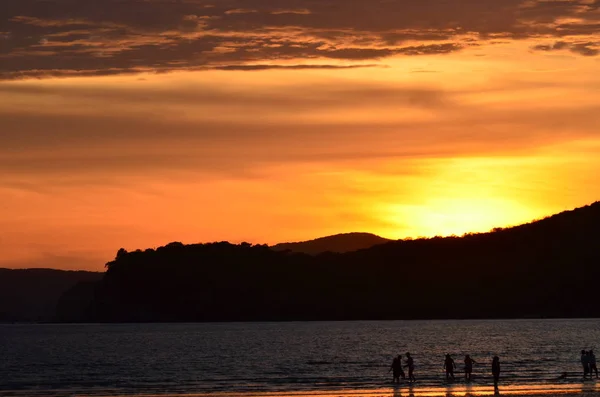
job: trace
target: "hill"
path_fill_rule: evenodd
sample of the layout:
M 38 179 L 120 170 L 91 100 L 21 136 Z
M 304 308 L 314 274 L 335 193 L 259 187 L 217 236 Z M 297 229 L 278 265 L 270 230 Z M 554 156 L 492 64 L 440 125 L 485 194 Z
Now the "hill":
M 260 245 L 219 243 L 190 245 L 175 243 L 153 250 L 130 252 L 121 249 L 115 259 L 107 264 L 107 271 L 102 281 L 91 285 L 82 285 L 66 294 L 63 301 L 78 303 L 61 313 L 63 321 L 220 321 L 472 318 L 559 317 L 600 317 L 595 285 L 600 276 L 600 203 L 591 205 L 514 228 L 496 229 L 492 232 L 455 237 L 394 241 L 349 253 L 325 253 L 314 256 L 286 251 L 275 251 Z
M 372 247 L 381 244 L 391 241 L 390 240 L 370 233 L 347 233 L 345 234 L 339 234 L 307 241 L 287 243 L 281 243 L 271 247 L 273 250 L 282 251 L 289 250 L 293 252 L 299 252 L 314 255 L 326 252 L 344 253 Z
M 0 268 L 0 322 L 7 321 L 50 321 L 55 318 L 56 308 L 59 298 L 68 290 L 80 282 L 92 282 L 99 281 L 102 277 L 102 273 L 81 271 L 68 271 L 45 269 L 6 269 Z

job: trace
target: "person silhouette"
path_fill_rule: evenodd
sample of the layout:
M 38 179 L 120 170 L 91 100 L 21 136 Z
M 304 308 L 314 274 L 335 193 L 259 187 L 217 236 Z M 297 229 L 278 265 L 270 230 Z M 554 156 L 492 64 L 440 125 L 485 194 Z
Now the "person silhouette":
M 583 369 L 583 378 L 586 379 L 589 372 L 589 359 L 588 352 L 582 349 L 581 354 L 581 362 Z M 590 376 L 591 378 L 591 373 Z
M 470 355 L 466 354 L 464 361 L 465 365 L 464 369 L 465 373 L 465 379 L 467 382 L 471 381 L 471 377 L 473 366 L 476 362 L 476 361 L 471 358 Z
M 408 365 L 404 366 L 408 368 L 408 372 L 409 382 L 416 382 L 416 380 L 414 376 L 414 361 L 412 357 L 408 351 L 406 354 L 407 359 L 406 362 L 407 364 Z
M 500 373 L 500 364 L 498 355 L 493 357 L 492 366 L 492 373 L 494 381 L 494 389 L 497 394 L 499 390 L 498 385 Z
M 594 372 L 596 376 L 597 379 L 598 377 L 598 371 L 596 363 L 596 358 L 594 353 L 593 350 L 589 350 L 588 354 L 589 358 L 589 371 L 590 379 L 592 376 L 592 372 Z
M 450 379 L 455 380 L 454 371 L 456 367 L 456 365 L 450 354 L 446 354 L 445 358 L 444 367 L 444 368 L 446 372 L 446 380 L 449 381 Z
M 402 367 L 402 355 L 398 355 L 398 356 L 394 358 L 391 366 L 390 370 L 393 371 L 393 383 L 400 383 L 400 378 L 401 376 L 404 380 L 405 379 L 405 375 L 403 370 Z
M 392 383 L 398 383 L 396 382 L 397 378 L 397 373 L 396 369 L 398 364 L 398 358 L 396 357 L 394 357 L 391 365 L 388 371 L 388 374 L 391 370 L 393 374 L 393 379 Z

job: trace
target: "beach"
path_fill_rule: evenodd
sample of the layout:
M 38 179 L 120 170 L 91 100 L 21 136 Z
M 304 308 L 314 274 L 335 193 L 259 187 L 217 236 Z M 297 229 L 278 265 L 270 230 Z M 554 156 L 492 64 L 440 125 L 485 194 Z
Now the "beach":
M 44 396 L 49 397 L 129 397 L 133 396 L 140 397 L 458 397 L 481 396 L 565 397 L 573 397 L 600 396 L 600 384 L 590 384 L 565 386 L 557 385 L 531 385 L 515 387 L 514 386 L 501 388 L 499 393 L 495 393 L 492 387 L 427 388 L 409 387 L 387 387 L 378 389 L 358 390 L 300 391 L 268 392 L 228 392 L 206 393 L 183 393 L 121 394 L 89 394 L 84 391 L 38 391 L 34 390 L 24 391 L 8 390 L 0 392 L 1 397 L 21 397 L 25 396 L 38 397 Z
M 52 390 L 4 390 L 0 389 L 0 396 L 5 397 L 127 397 L 135 396 L 140 397 L 458 397 L 481 396 L 512 396 L 571 397 L 600 396 L 600 381 L 592 379 L 579 382 L 564 384 L 544 384 L 500 385 L 498 393 L 494 391 L 493 384 L 455 384 L 440 386 L 420 386 L 416 384 L 400 384 L 377 388 L 359 389 L 345 388 L 325 390 L 323 385 L 313 385 L 314 389 L 308 390 L 287 390 L 267 392 L 261 391 L 236 391 L 235 388 L 229 391 L 208 392 L 196 393 L 192 391 L 182 392 L 156 391 L 149 393 L 130 389 L 127 393 L 120 393 L 116 390 L 103 390 L 96 388 L 86 390 L 85 388 L 65 390 L 56 389 Z

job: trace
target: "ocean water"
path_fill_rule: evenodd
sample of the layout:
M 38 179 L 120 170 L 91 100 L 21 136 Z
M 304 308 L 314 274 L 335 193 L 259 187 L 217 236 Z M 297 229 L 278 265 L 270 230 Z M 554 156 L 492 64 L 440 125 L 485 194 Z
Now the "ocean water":
M 457 389 L 489 390 L 491 383 L 491 358 L 496 354 L 500 356 L 502 369 L 501 387 L 505 390 L 521 390 L 544 387 L 569 390 L 595 390 L 595 381 L 582 381 L 579 351 L 600 347 L 600 320 L 581 320 L 400 321 L 176 324 L 8 325 L 0 325 L 0 396 L 107 396 L 141 394 L 152 395 L 178 395 L 216 393 L 307 393 L 361 390 L 382 390 L 391 388 L 391 375 L 388 370 L 394 355 L 411 352 L 415 361 L 417 382 L 410 391 Z M 452 354 L 457 364 L 457 381 L 453 384 L 444 383 L 443 361 L 446 353 Z M 472 384 L 467 386 L 462 380 L 463 358 L 468 352 L 475 361 Z M 570 373 L 566 380 L 557 379 L 563 371 Z

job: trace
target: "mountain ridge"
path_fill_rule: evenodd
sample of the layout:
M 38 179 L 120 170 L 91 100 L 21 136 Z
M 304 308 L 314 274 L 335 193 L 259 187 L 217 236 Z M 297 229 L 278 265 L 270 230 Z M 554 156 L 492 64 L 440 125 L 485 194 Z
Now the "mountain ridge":
M 42 268 L 14 269 L 0 268 L 0 322 L 29 321 L 54 321 L 56 312 L 56 306 L 61 296 L 68 290 L 80 282 L 92 282 L 101 280 L 103 273 L 78 270 L 63 270 Z
M 217 243 L 186 245 L 176 242 L 158 248 L 132 252 L 120 251 L 115 259 L 107 264 L 107 271 L 101 282 L 84 286 L 65 294 L 62 300 L 71 304 L 59 306 L 59 320 L 64 321 L 124 322 L 154 322 L 360 320 L 463 318 L 598 317 L 600 312 L 590 280 L 600 280 L 600 202 L 514 227 L 458 236 L 393 241 L 352 252 L 340 253 L 327 252 L 315 255 L 286 251 L 275 251 L 264 245 Z
M 326 252 L 344 253 L 372 247 L 379 244 L 383 244 L 392 240 L 381 237 L 375 234 L 363 232 L 352 232 L 350 233 L 341 233 L 337 234 L 304 241 L 280 243 L 269 247 L 272 249 L 279 251 L 289 250 L 295 252 L 299 252 L 314 255 Z
M 600 311 L 586 306 L 596 299 L 592 296 L 578 300 L 574 296 L 587 296 L 589 279 L 600 276 L 600 225 L 600 202 L 565 211 L 521 225 L 456 236 L 398 240 L 390 240 L 368 233 L 346 233 L 295 243 L 284 243 L 271 247 L 264 245 L 217 243 L 185 245 L 173 242 L 161 248 L 131 251 L 120 250 L 115 260 L 108 263 L 106 272 L 73 271 L 49 269 L 0 269 L 0 321 L 174 321 L 201 321 L 319 319 L 474 318 L 481 314 L 468 306 L 480 307 L 481 302 L 491 302 L 489 308 L 479 308 L 491 317 L 600 315 Z M 202 310 L 188 307 L 189 313 L 176 309 L 173 315 L 159 308 L 167 303 L 158 303 L 166 290 L 182 299 L 198 300 L 202 295 L 213 302 Z M 387 304 L 398 287 L 404 295 L 422 296 L 421 288 L 429 292 L 416 303 L 417 309 L 398 312 Z M 337 238 L 348 243 L 348 237 L 375 242 L 372 246 L 345 251 L 335 252 L 330 243 Z M 134 281 L 156 294 L 156 298 L 146 295 L 147 302 L 127 303 L 127 291 Z M 445 308 L 434 300 L 444 301 L 444 290 L 467 308 L 460 310 Z M 231 300 L 249 300 L 234 311 Z M 500 302 L 493 294 L 517 296 Z M 268 297 L 281 302 L 281 308 L 264 301 Z M 454 284 L 463 290 L 456 292 L 445 284 Z M 477 303 L 470 303 L 469 295 L 476 298 Z M 307 306 L 310 301 L 313 307 L 310 311 Z M 225 310 L 222 316 L 216 309 Z M 263 301 L 264 308 L 257 307 Z

